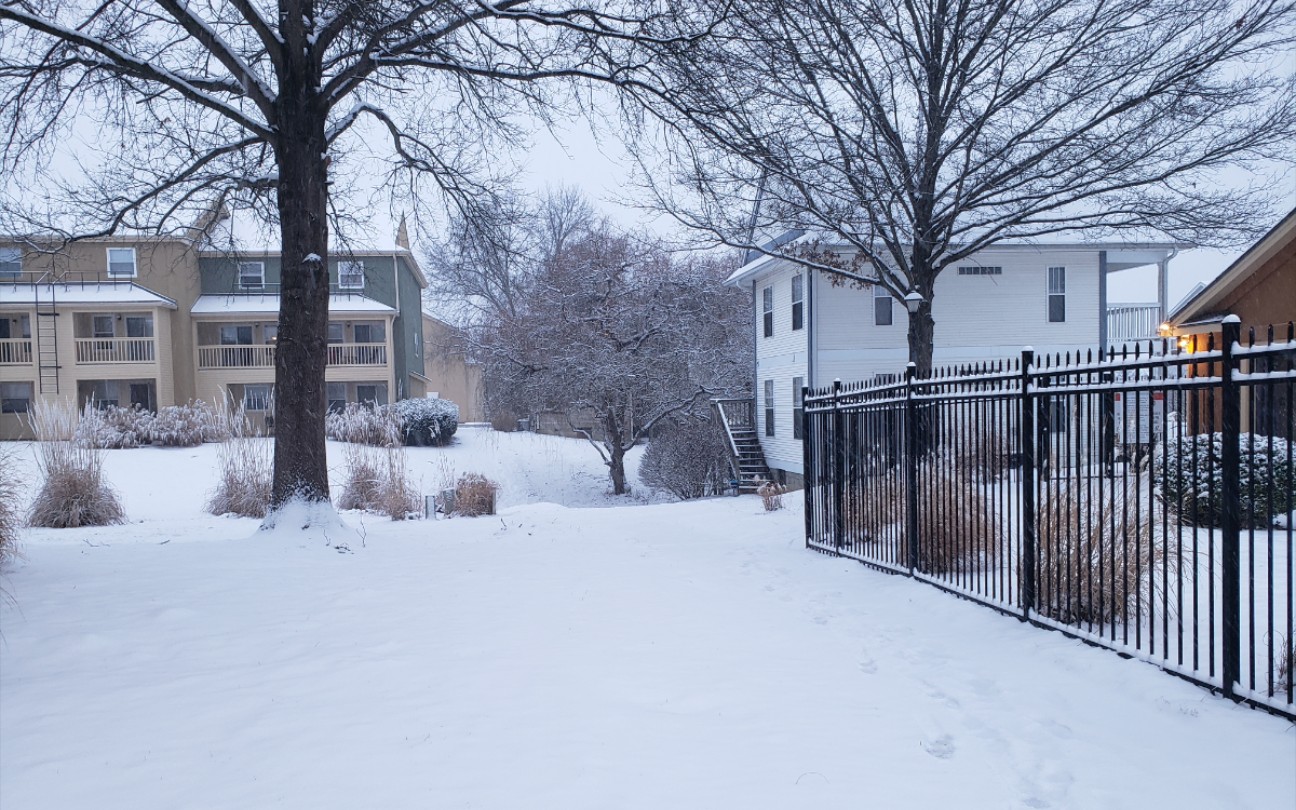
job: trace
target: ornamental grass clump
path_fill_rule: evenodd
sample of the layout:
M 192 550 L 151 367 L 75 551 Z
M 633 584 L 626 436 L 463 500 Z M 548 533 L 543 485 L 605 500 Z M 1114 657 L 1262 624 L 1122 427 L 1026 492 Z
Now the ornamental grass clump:
M 398 446 L 376 450 L 361 446 L 351 446 L 346 451 L 346 477 L 338 503 L 339 509 L 359 509 L 385 515 L 394 520 L 402 520 L 417 514 L 420 506 L 418 490 L 414 487 L 409 477 L 404 450 Z
M 150 427 L 150 439 L 153 444 L 162 446 L 185 447 L 196 446 L 205 442 L 221 442 L 231 437 L 226 418 L 205 401 L 197 400 L 183 405 L 165 406 L 159 410 Z
M 221 444 L 218 453 L 219 481 L 207 504 L 207 511 L 218 515 L 233 514 L 247 517 L 264 518 L 269 510 L 273 481 L 273 442 L 257 435 L 240 407 L 222 415 L 221 422 L 231 431 L 231 437 Z
M 466 473 L 458 479 L 455 488 L 455 514 L 465 516 L 494 515 L 496 506 L 496 497 L 500 487 L 497 483 L 477 473 Z
M 118 524 L 125 521 L 125 515 L 118 496 L 104 480 L 102 469 L 102 455 L 99 449 L 78 443 L 75 439 L 79 420 L 76 409 L 68 401 L 51 404 L 38 402 L 31 407 L 31 423 L 38 440 L 35 447 L 37 466 L 43 480 L 28 512 L 27 521 L 30 526 L 53 528 L 72 528 Z
M 761 497 L 763 506 L 766 512 L 779 510 L 783 508 L 783 495 L 787 492 L 786 488 L 774 482 L 763 482 L 757 490 L 757 494 Z
M 97 403 L 87 402 L 74 435 L 74 441 L 83 446 L 104 449 L 123 449 L 139 447 L 151 441 L 153 414 L 137 405 L 126 407 L 117 406 L 97 407 Z
M 918 568 L 926 573 L 943 574 L 993 567 L 997 562 L 1006 533 L 1004 523 L 996 513 L 978 476 L 960 472 L 959 465 L 943 458 L 935 458 L 924 462 L 919 466 L 919 541 Z M 888 509 L 905 509 L 906 499 L 902 496 Z
M 18 505 L 20 486 L 15 455 L 11 450 L 0 450 L 0 568 L 4 567 L 18 555 L 18 532 L 20 521 Z
M 402 444 L 404 432 L 404 424 L 401 416 L 388 406 L 375 406 L 365 403 L 347 403 L 342 409 L 333 411 L 326 416 L 325 429 L 327 438 L 348 443 L 384 447 L 392 447 Z

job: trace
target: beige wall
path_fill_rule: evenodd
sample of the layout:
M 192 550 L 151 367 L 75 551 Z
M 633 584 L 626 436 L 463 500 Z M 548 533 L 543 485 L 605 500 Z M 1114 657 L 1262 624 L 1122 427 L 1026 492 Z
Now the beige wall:
M 435 391 L 440 398 L 455 402 L 460 408 L 460 422 L 482 421 L 484 416 L 480 367 L 466 361 L 462 346 L 457 345 L 455 328 L 437 319 L 423 315 L 423 359 L 424 375 L 429 381 L 422 383 L 422 396 Z

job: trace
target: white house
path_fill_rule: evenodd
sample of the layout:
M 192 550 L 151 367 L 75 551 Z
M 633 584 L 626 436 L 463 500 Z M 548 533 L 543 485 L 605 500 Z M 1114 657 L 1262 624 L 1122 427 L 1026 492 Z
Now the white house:
M 1014 357 L 1027 345 L 1039 352 L 1096 349 L 1155 336 L 1166 315 L 1168 263 L 1184 245 L 1168 243 L 1122 244 L 1116 243 L 1058 244 L 999 244 L 943 271 L 936 282 L 933 300 L 935 366 Z M 854 383 L 902 373 L 908 360 L 906 305 L 880 288 L 837 283 L 825 271 L 811 270 L 783 257 L 764 255 L 736 270 L 725 283 L 751 289 L 755 311 L 754 426 L 771 473 L 779 480 L 799 483 L 803 457 L 799 431 L 801 388 L 828 386 L 835 379 Z M 1108 302 L 1107 293 L 1110 274 L 1140 269 L 1157 275 L 1158 301 L 1132 304 Z

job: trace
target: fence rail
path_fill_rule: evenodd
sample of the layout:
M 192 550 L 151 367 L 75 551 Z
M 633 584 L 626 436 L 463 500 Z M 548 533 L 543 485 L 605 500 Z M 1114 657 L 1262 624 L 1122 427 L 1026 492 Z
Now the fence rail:
M 245 345 L 198 346 L 198 363 L 200 369 L 243 368 L 273 368 L 275 364 L 275 345 Z M 351 343 L 347 344 L 328 344 L 327 349 L 327 365 L 332 366 L 385 366 L 387 362 L 387 348 L 385 344 Z
M 880 385 L 840 385 L 804 392 L 807 546 L 931 583 L 1023 618 L 1147 660 L 1227 695 L 1296 719 L 1296 643 L 1293 577 L 1293 524 L 1296 520 L 1296 408 L 1296 336 L 1292 324 L 1241 340 L 1238 323 L 1225 323 L 1221 342 L 1212 336 L 1182 346 L 1168 339 L 1100 354 L 1033 355 L 936 372 Z

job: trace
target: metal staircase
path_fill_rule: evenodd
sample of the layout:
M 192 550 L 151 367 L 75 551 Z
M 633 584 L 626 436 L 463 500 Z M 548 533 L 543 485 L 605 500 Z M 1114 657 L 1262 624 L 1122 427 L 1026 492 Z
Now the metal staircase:
M 754 399 L 718 399 L 711 402 L 725 431 L 730 459 L 730 465 L 740 493 L 754 493 L 762 483 L 773 480 L 756 432 Z
M 58 315 L 55 297 L 55 285 L 48 275 L 41 277 L 33 287 L 36 321 L 35 329 L 36 335 L 39 388 L 40 393 L 57 395 L 59 391 L 59 357 L 57 335 L 57 320 Z M 41 297 L 42 285 L 48 288 L 48 295 L 45 299 Z

